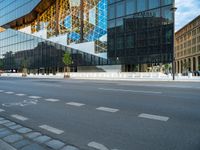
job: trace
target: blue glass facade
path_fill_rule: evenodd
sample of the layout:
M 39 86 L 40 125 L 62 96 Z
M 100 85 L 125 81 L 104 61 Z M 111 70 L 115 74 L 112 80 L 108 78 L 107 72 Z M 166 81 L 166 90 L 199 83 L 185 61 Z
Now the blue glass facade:
M 113 64 L 132 65 L 139 64 L 168 63 L 172 61 L 172 53 L 173 21 L 171 9 L 174 0 L 96 0 L 95 2 L 92 0 L 83 1 L 82 18 L 80 15 L 80 10 L 81 6 L 79 0 L 75 1 L 74 0 L 52 1 L 49 7 L 39 13 L 30 13 L 35 17 L 32 21 L 22 25 L 26 18 L 21 20 L 21 24 L 18 24 L 18 18 L 28 14 L 39 4 L 44 1 L 40 0 L 0 0 L 0 26 L 10 23 L 11 21 L 16 20 L 14 25 L 16 29 L 22 29 L 25 27 L 30 27 L 30 32 L 33 34 L 46 30 L 48 39 L 49 38 L 60 35 L 64 35 L 66 44 L 79 43 L 81 38 L 83 37 L 83 42 L 89 42 L 93 41 L 95 44 L 95 52 L 106 52 L 107 50 L 109 60 L 107 61 Z M 13 34 L 12 36 L 6 37 L 8 31 L 0 32 L 1 39 L 0 44 L 1 57 L 3 60 L 8 52 L 12 52 L 12 55 L 21 51 L 31 51 L 42 45 L 46 45 L 47 40 L 37 38 L 31 35 L 26 34 L 20 37 L 21 32 L 16 31 L 18 35 Z M 77 58 L 81 56 L 81 60 L 89 59 L 92 63 L 77 63 L 77 65 L 84 65 L 106 64 L 104 60 L 89 54 L 78 51 L 76 53 L 83 53 L 80 55 L 76 55 Z M 107 49 L 107 43 L 105 39 L 108 39 L 108 52 Z M 33 39 L 37 40 L 36 45 Z M 41 68 L 47 68 L 42 65 Z M 26 41 L 19 41 L 24 39 Z
M 9 28 L 10 24 L 16 29 L 22 29 L 25 27 L 29 27 L 29 29 L 32 33 L 36 32 L 40 32 L 40 30 L 46 29 L 48 35 L 53 36 L 57 34 L 64 34 L 68 33 L 66 37 L 73 41 L 78 41 L 80 38 L 80 19 L 79 12 L 81 7 L 72 1 L 67 0 L 57 3 L 57 1 L 51 1 L 50 6 L 45 10 L 39 11 L 42 13 L 37 15 L 36 7 L 42 3 L 43 1 L 45 6 L 45 1 L 39 0 L 0 0 L 0 26 L 4 26 L 8 29 L 3 30 L 0 27 L 0 60 L 3 64 L 3 68 L 0 69 L 9 70 L 15 70 L 20 71 L 22 68 L 22 63 L 25 59 L 27 63 L 27 68 L 35 73 L 40 71 L 48 73 L 53 72 L 62 71 L 64 65 L 62 59 L 64 52 L 67 51 L 71 54 L 73 61 L 72 68 L 76 70 L 76 66 L 83 66 L 100 65 L 107 64 L 107 60 L 75 49 L 52 42 L 46 39 L 41 38 Z M 107 33 L 107 27 L 106 29 L 107 21 L 106 15 L 107 13 L 107 0 L 100 0 L 95 4 L 91 5 L 88 1 L 84 4 L 85 8 L 84 11 L 85 15 L 84 20 L 85 27 L 84 31 L 84 39 L 87 41 L 94 41 L 101 37 Z M 33 16 L 34 21 L 23 23 L 28 18 L 23 16 L 26 16 L 30 14 Z M 57 11 L 56 7 L 61 7 L 62 10 Z M 55 19 L 59 17 L 58 21 Z M 14 21 L 14 24 L 10 23 Z M 18 21 L 21 21 L 19 25 Z M 23 17 L 23 19 L 19 18 Z
M 0 3 L 0 26 L 4 25 L 23 16 L 31 12 L 36 5 L 38 5 L 41 0 L 1 0 Z

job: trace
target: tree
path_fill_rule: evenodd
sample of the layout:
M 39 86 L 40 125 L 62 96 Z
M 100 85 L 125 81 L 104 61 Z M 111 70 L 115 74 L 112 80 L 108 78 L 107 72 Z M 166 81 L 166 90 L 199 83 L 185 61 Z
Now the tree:
M 184 60 L 183 66 L 184 72 L 188 72 L 189 70 L 189 63 L 185 61 Z
M 0 59 L 0 77 L 3 69 L 4 63 L 3 65 L 3 61 L 4 60 Z
M 4 66 L 3 62 L 2 58 L 1 60 L 0 58 L 0 70 L 3 69 L 3 64 Z
M 21 60 L 21 64 L 22 72 L 22 77 L 26 77 L 27 75 L 27 69 L 28 63 L 27 58 L 26 60 L 25 58 Z
M 172 65 L 167 63 L 167 64 L 164 65 L 165 73 L 168 73 L 166 74 L 170 73 L 171 68 L 172 70 Z
M 66 51 L 65 52 L 63 56 L 62 60 L 65 66 L 64 67 L 64 78 L 69 78 L 70 76 L 70 67 L 69 67 L 72 63 L 72 59 L 70 53 Z

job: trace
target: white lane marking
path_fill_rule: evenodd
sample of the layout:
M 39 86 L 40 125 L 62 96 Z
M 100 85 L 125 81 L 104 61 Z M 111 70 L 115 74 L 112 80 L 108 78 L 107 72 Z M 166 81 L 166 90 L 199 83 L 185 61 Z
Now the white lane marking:
M 37 101 L 39 100 L 33 99 L 29 100 L 24 100 L 21 102 L 7 103 L 2 104 L 2 106 L 8 107 L 17 106 L 23 107 L 26 106 L 31 105 L 35 105 L 39 102 Z
M 12 115 L 10 116 L 12 117 L 19 120 L 24 121 L 28 120 L 28 118 L 22 116 L 17 114 Z
M 92 141 L 93 142 L 88 143 L 88 146 L 99 150 L 109 150 L 107 147 L 102 144 Z
M 70 105 L 80 107 L 85 105 L 85 104 L 74 102 L 70 102 L 65 104 Z
M 12 92 L 9 91 L 4 93 L 8 94 L 14 94 L 14 92 L 13 92 Z
M 20 93 L 15 95 L 19 96 L 25 96 L 25 94 L 24 94 L 23 94 Z
M 134 90 L 118 89 L 104 88 L 98 88 L 99 90 L 110 91 L 124 92 L 128 92 L 137 93 L 141 93 L 154 94 L 162 94 L 162 92 L 146 91 Z
M 57 102 L 61 100 L 57 99 L 54 99 L 50 98 L 49 99 L 45 99 L 45 101 L 53 102 Z
M 106 107 L 99 107 L 95 109 L 108 112 L 112 112 L 113 113 L 119 111 L 119 109 L 117 109 Z
M 42 98 L 38 96 L 29 96 L 29 98 L 36 99 Z
M 169 117 L 156 115 L 148 114 L 143 113 L 139 115 L 138 116 L 138 117 L 150 119 L 162 121 L 166 121 L 165 122 L 169 120 Z
M 4 92 L 4 90 L 0 90 L 0 92 Z
M 0 112 L 4 112 L 5 110 L 4 109 L 0 109 Z
M 62 130 L 57 129 L 53 127 L 46 125 L 43 125 L 39 126 L 39 127 L 48 131 L 56 134 L 61 134 L 65 132 Z

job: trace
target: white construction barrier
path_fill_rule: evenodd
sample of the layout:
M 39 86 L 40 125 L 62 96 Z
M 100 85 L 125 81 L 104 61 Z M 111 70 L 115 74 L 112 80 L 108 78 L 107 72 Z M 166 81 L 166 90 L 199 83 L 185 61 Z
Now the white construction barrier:
M 170 74 L 167 75 L 163 73 L 159 72 L 71 72 L 70 74 L 70 78 L 75 79 L 84 79 L 103 80 L 150 80 L 148 81 L 159 80 L 159 81 L 166 80 L 168 81 L 172 80 L 172 75 Z M 27 78 L 52 78 L 59 79 L 64 78 L 64 73 L 57 73 L 56 75 L 52 74 L 29 74 L 28 73 Z M 174 78 L 177 80 L 189 80 L 200 81 L 200 77 L 196 76 L 192 76 L 192 74 L 188 74 L 188 76 L 183 76 L 180 74 L 179 74 Z M 4 73 L 0 75 L 3 77 L 22 77 L 22 73 Z

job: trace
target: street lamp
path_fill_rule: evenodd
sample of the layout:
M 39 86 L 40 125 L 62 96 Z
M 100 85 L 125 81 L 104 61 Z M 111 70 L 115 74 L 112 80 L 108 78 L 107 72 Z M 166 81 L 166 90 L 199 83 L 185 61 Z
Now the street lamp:
M 172 46 L 173 44 L 172 58 L 172 72 L 173 80 L 175 80 L 175 13 L 177 9 L 175 6 L 175 0 L 174 0 L 173 5 L 171 9 L 171 11 L 173 15 L 173 41 Z

